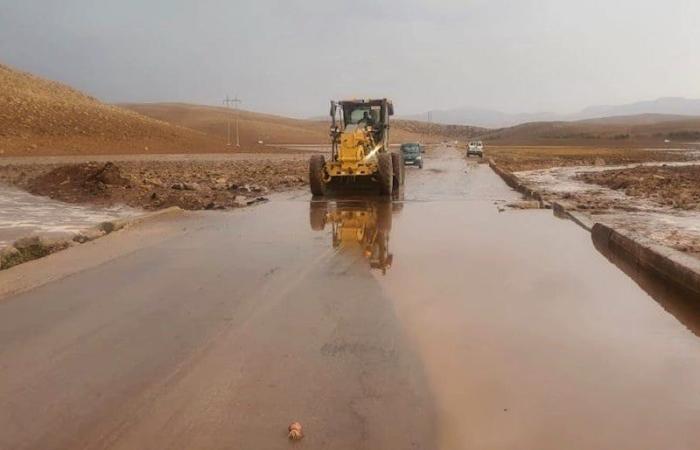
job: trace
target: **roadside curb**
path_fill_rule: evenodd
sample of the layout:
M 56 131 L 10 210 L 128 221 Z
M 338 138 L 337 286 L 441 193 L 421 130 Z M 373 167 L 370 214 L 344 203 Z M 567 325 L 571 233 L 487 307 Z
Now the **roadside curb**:
M 569 210 L 566 206 L 559 202 L 551 202 L 552 209 L 555 216 L 573 221 L 575 223 L 586 230 L 591 232 L 593 228 L 596 223 L 587 215 L 577 211 L 573 211 Z
M 520 179 L 511 172 L 505 170 L 498 166 L 492 158 L 489 158 L 488 162 L 489 166 L 496 174 L 500 176 L 507 185 L 517 191 L 529 198 L 539 201 L 541 208 L 548 208 L 550 207 L 549 203 L 545 202 L 542 197 L 540 192 L 531 188 L 520 181 Z
M 100 265 L 116 258 L 146 249 L 150 246 L 181 236 L 198 220 L 196 215 L 180 214 L 187 212 L 176 208 L 148 213 L 128 220 L 120 221 L 118 225 L 122 225 L 123 233 L 108 233 L 100 232 L 102 237 L 81 245 L 67 238 L 63 241 L 72 243 L 65 251 L 57 251 L 48 255 L 23 262 L 0 272 L 0 304 L 14 296 Z
M 90 242 L 119 230 L 132 226 L 168 216 L 181 214 L 185 211 L 178 207 L 170 207 L 162 210 L 147 213 L 134 217 L 103 222 L 95 226 L 78 231 L 72 237 L 60 238 L 47 238 L 38 234 L 28 236 L 19 239 L 0 251 L 0 270 L 8 270 L 34 260 L 40 259 L 73 246 Z
M 659 245 L 639 237 L 633 237 L 594 220 L 586 214 L 569 210 L 566 205 L 560 202 L 555 201 L 550 204 L 555 216 L 570 220 L 591 233 L 592 239 L 597 245 L 601 245 L 630 264 L 654 273 L 661 277 L 694 293 L 700 294 L 700 259 L 685 254 L 672 248 Z M 512 173 L 500 168 L 490 157 L 489 165 L 510 187 L 545 204 L 540 193 L 525 185 Z
M 622 257 L 633 264 L 655 273 L 661 277 L 692 291 L 700 295 L 700 260 L 682 253 L 674 249 L 647 242 L 637 237 L 633 238 L 609 227 L 601 223 L 595 223 L 591 232 L 593 240 L 609 249 L 615 254 Z

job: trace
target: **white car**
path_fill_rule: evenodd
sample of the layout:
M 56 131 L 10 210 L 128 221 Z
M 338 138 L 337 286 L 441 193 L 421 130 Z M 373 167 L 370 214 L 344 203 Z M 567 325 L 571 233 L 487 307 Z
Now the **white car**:
M 483 157 L 483 145 L 482 141 L 471 141 L 468 145 L 467 153 L 467 157 L 473 155 L 481 157 Z

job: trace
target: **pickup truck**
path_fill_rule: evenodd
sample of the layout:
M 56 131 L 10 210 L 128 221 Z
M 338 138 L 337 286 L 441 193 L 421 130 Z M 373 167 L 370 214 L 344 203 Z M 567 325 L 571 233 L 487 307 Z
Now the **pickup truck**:
M 483 145 L 482 141 L 472 141 L 468 144 L 467 153 L 467 157 L 471 156 L 472 155 L 476 156 L 483 157 Z

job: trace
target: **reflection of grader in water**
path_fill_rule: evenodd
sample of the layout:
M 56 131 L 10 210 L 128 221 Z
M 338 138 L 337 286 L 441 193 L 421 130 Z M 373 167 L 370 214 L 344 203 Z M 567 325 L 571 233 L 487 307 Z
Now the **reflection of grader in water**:
M 371 268 L 381 270 L 384 275 L 391 266 L 393 261 L 393 256 L 389 251 L 389 237 L 392 219 L 392 202 L 346 201 L 339 201 L 334 203 L 326 202 L 310 202 L 310 223 L 313 230 L 322 231 L 328 223 L 332 228 L 332 243 L 334 248 L 343 247 L 343 248 L 358 247 L 369 261 Z

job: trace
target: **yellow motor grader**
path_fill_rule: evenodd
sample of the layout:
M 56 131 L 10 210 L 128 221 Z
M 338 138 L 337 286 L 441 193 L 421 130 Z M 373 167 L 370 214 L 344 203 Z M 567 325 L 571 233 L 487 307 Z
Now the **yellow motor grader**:
M 389 196 L 403 184 L 405 170 L 401 153 L 390 153 L 389 148 L 389 118 L 393 113 L 393 104 L 387 99 L 361 100 L 331 101 L 330 113 L 332 121 L 330 132 L 332 147 L 330 158 L 327 162 L 323 155 L 312 155 L 310 162 L 309 173 L 311 193 L 315 196 L 322 196 L 326 194 L 327 188 L 332 182 L 347 184 L 357 183 L 363 180 L 369 180 L 378 185 L 380 194 Z

